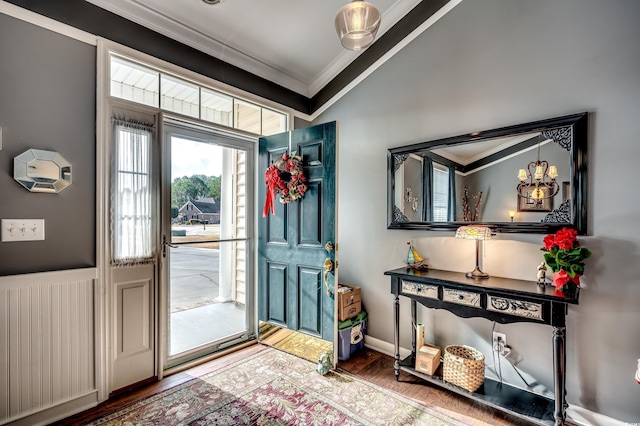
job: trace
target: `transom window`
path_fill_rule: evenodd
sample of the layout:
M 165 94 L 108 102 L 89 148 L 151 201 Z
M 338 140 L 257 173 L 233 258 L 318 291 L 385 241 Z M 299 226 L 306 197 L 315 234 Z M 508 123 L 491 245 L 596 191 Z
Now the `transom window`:
M 270 135 L 287 131 L 287 114 L 214 90 L 136 62 L 111 54 L 110 59 L 110 92 L 111 96 L 173 112 L 260 135 Z

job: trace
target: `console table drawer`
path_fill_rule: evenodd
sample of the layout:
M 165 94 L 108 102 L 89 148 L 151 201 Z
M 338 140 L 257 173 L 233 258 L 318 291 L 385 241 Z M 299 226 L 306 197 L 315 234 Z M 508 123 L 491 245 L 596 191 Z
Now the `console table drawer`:
M 481 308 L 480 295 L 479 293 L 465 291 L 454 289 L 444 289 L 443 297 L 443 301 L 453 303 L 474 307 Z
M 538 303 L 489 295 L 487 302 L 487 310 L 499 312 L 522 317 L 536 319 L 542 321 L 543 319 L 543 311 L 542 304 Z
M 438 286 L 416 283 L 406 281 L 402 281 L 402 293 L 407 294 L 414 295 L 427 298 L 438 299 Z

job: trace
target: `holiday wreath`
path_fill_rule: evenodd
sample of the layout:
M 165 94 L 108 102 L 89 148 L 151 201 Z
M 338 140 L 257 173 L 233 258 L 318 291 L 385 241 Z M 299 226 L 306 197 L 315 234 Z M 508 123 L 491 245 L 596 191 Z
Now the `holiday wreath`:
M 307 190 L 306 179 L 302 165 L 302 156 L 296 155 L 294 151 L 290 154 L 286 152 L 278 158 L 268 168 L 265 173 L 265 177 L 267 190 L 265 205 L 263 211 L 263 216 L 266 217 L 271 209 L 271 214 L 275 214 L 274 200 L 276 195 L 280 193 L 279 200 L 282 204 L 302 198 Z

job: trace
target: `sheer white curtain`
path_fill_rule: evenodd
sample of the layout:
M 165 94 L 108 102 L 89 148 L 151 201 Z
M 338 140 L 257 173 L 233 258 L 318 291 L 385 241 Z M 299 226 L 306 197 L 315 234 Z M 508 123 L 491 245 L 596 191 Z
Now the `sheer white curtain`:
M 153 125 L 137 122 L 113 118 L 115 142 L 111 196 L 111 217 L 112 263 L 120 265 L 153 262 L 155 251 L 152 204 L 153 196 L 152 155 Z

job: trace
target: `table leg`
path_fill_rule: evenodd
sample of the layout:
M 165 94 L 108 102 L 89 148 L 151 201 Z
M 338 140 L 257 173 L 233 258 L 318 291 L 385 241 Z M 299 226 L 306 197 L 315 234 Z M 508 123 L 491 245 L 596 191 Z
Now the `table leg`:
M 418 348 L 416 348 L 417 343 L 416 339 L 417 321 L 417 303 L 415 299 L 411 299 L 411 307 L 412 329 L 413 330 L 412 337 L 412 355 L 415 357 Z
M 400 368 L 400 355 L 399 350 L 400 346 L 399 342 L 400 316 L 400 312 L 399 295 L 396 293 L 394 301 L 395 326 L 394 335 L 394 341 L 395 351 L 394 356 L 395 360 L 394 365 L 396 382 L 399 380 Z
M 554 417 L 555 419 L 555 425 L 561 426 L 565 424 L 566 405 L 565 403 L 566 397 L 565 381 L 566 367 L 565 342 L 565 327 L 559 327 L 553 326 L 553 359 L 554 381 L 555 405 Z

